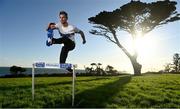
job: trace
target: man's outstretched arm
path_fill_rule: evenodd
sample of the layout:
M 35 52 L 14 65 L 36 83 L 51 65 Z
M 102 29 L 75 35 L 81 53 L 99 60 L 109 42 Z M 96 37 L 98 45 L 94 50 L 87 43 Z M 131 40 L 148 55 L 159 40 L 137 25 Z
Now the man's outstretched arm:
M 85 36 L 83 32 L 83 31 L 80 30 L 79 33 L 80 34 L 83 41 L 83 44 L 87 43 L 86 42 Z

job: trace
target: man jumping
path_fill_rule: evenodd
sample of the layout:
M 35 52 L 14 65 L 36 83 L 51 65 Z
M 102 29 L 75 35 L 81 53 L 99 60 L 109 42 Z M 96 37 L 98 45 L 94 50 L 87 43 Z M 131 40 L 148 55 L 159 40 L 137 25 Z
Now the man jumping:
M 49 39 L 46 44 L 48 45 L 46 46 L 51 46 L 53 44 L 64 44 L 64 45 L 61 50 L 59 62 L 61 65 L 61 63 L 65 63 L 68 55 L 69 51 L 73 50 L 75 47 L 75 33 L 77 33 L 81 35 L 83 42 L 81 43 L 85 44 L 86 42 L 85 36 L 83 32 L 84 31 L 82 31 L 76 27 L 68 23 L 68 14 L 64 11 L 60 11 L 59 16 L 60 22 L 56 24 L 54 23 L 49 23 L 47 30 L 48 32 L 48 37 Z M 53 30 L 56 29 L 58 30 L 61 37 L 56 39 L 57 38 L 53 38 Z

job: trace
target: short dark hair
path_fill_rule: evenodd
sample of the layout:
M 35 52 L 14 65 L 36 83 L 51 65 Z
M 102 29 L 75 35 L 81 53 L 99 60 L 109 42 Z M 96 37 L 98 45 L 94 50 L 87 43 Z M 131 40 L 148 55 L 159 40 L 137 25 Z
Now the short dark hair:
M 67 19 L 68 17 L 68 16 L 67 12 L 63 11 L 60 11 L 59 14 L 59 16 L 63 14 L 64 15 L 65 15 Z

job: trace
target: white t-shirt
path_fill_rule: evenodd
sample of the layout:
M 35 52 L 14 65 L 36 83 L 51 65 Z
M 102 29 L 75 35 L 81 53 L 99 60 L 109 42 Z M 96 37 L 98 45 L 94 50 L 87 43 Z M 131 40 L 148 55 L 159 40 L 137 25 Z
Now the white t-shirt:
M 72 25 L 68 24 L 68 26 L 67 27 L 63 27 L 63 26 L 60 22 L 55 25 L 55 26 L 58 30 L 60 33 L 65 34 L 71 34 L 69 38 L 68 36 L 68 38 L 75 42 L 75 37 L 74 39 L 75 34 L 72 33 L 79 33 L 80 31 L 81 30 L 76 27 Z M 61 37 L 62 37 L 62 36 L 61 35 Z

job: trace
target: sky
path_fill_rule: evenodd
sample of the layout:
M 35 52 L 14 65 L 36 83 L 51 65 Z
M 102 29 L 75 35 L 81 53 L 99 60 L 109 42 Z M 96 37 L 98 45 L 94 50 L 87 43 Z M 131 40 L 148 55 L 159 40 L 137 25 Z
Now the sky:
M 67 61 L 67 63 L 77 64 L 80 69 L 85 67 L 89 67 L 91 63 L 102 63 L 104 68 L 108 65 L 112 65 L 116 69 L 122 71 L 126 71 L 129 73 L 133 73 L 132 65 L 126 55 L 122 51 L 122 50 L 112 43 L 103 37 L 99 36 L 95 36 L 89 33 L 90 30 L 93 29 L 93 25 L 88 22 L 88 18 L 96 15 L 103 10 L 108 11 L 112 11 L 131 1 L 129 0 L 0 0 L 0 66 L 8 66 L 17 65 L 23 67 L 31 67 L 33 62 L 42 61 L 52 63 L 59 63 L 59 56 L 62 45 L 54 45 L 48 48 L 45 43 L 47 38 L 47 34 L 45 30 L 49 22 L 59 22 L 59 16 L 58 18 L 59 11 L 63 10 L 67 12 L 69 17 L 68 22 L 82 30 L 85 34 L 87 43 L 83 45 L 80 35 L 76 35 L 76 48 L 70 52 Z M 157 28 L 146 35 L 140 42 L 143 45 L 139 45 L 139 54 L 138 61 L 143 65 L 142 72 L 152 71 L 156 71 L 161 70 L 166 63 L 172 62 L 172 58 L 174 53 L 180 53 L 180 45 L 179 47 L 180 37 L 179 31 L 180 25 L 180 21 L 171 23 Z M 130 47 L 131 45 L 131 36 L 127 32 L 121 31 L 118 34 L 119 41 L 129 50 L 131 51 Z M 180 12 L 180 1 L 176 0 L 178 4 L 177 5 L 177 11 Z M 60 36 L 56 30 L 54 37 L 58 38 Z M 155 0 L 140 0 L 146 2 L 151 2 Z

